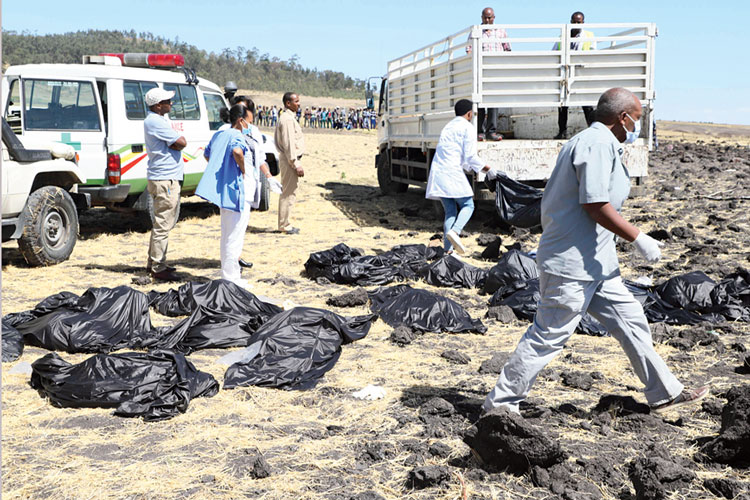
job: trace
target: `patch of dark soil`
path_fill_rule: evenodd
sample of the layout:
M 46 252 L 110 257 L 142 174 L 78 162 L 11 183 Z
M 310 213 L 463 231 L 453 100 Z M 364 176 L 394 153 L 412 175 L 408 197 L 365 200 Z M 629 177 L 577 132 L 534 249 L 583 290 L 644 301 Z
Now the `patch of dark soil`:
M 397 326 L 392 332 L 389 338 L 394 343 L 400 346 L 408 345 L 417 337 L 417 333 L 408 327 L 406 326 Z
M 670 233 L 664 229 L 657 229 L 650 231 L 646 234 L 651 237 L 657 240 L 662 241 L 669 240 L 670 238 Z
M 519 415 L 502 408 L 495 408 L 486 414 L 464 434 L 464 442 L 475 451 L 486 465 L 503 470 L 509 470 L 513 472 L 527 472 L 532 466 L 538 466 L 546 468 L 565 460 L 567 456 L 560 446 L 559 442 L 549 437 L 549 430 L 535 427 L 526 421 Z
M 354 290 L 335 297 L 329 298 L 326 302 L 328 305 L 338 307 L 353 307 L 367 304 L 369 300 L 367 292 L 364 288 L 358 288 Z
M 459 430 L 465 426 L 465 420 L 461 415 L 457 414 L 455 407 L 451 403 L 440 397 L 433 397 L 419 407 L 419 419 L 424 425 L 425 429 L 423 434 L 428 437 L 436 437 L 440 438 L 458 434 Z
M 740 374 L 750 374 L 750 355 L 748 355 L 744 357 L 744 358 L 741 365 L 735 368 L 735 371 Z
M 683 226 L 678 227 L 673 227 L 670 231 L 671 236 L 678 239 L 689 239 L 695 237 L 695 233 L 692 228 Z
M 469 356 L 456 350 L 447 350 L 441 353 L 441 357 L 447 360 L 451 363 L 464 365 L 469 363 L 472 360 Z
M 356 467 L 365 467 L 373 463 L 393 458 L 397 453 L 397 451 L 392 443 L 379 441 L 372 441 L 367 443 L 362 447 L 362 451 L 357 461 Z
M 264 456 L 256 450 L 248 449 L 242 449 L 227 460 L 227 467 L 234 476 L 239 478 L 248 477 L 255 479 L 261 479 L 269 477 L 274 472 Z
M 530 477 L 534 485 L 540 487 L 549 489 L 552 493 L 560 496 L 565 499 L 578 500 L 591 500 L 603 498 L 601 491 L 597 485 L 601 483 L 592 478 L 587 478 L 589 468 L 585 469 L 577 464 L 566 462 L 546 468 L 535 466 L 531 469 Z
M 288 287 L 296 287 L 299 283 L 298 281 L 288 277 L 281 275 L 277 275 L 272 278 L 264 278 L 257 280 L 260 282 L 268 283 L 275 286 L 280 283 Z
M 451 475 L 451 469 L 445 466 L 423 466 L 415 468 L 409 472 L 407 480 L 407 488 L 421 489 L 438 486 L 450 481 Z
M 498 243 L 498 247 L 502 242 L 501 237 L 494 234 L 484 233 L 479 235 L 476 239 L 477 244 L 481 246 L 486 247 L 494 243 Z
M 491 359 L 482 362 L 479 369 L 479 373 L 486 374 L 500 374 L 504 365 L 510 356 L 510 353 L 498 352 L 493 355 Z
M 420 208 L 418 207 L 413 207 L 407 206 L 399 209 L 399 211 L 407 217 L 419 217 L 420 213 Z
M 724 407 L 722 413 L 722 421 L 719 435 L 702 446 L 700 450 L 702 456 L 696 458 L 739 467 L 750 467 L 750 385 L 732 387 L 726 394 L 728 402 Z
M 643 457 L 636 458 L 628 464 L 628 475 L 633 484 L 636 494 L 636 500 L 659 500 L 666 499 L 671 491 L 685 490 L 696 477 L 695 473 L 675 462 L 664 449 L 654 454 L 655 449 L 649 448 Z
M 499 258 L 501 250 L 502 240 L 499 236 L 497 239 L 489 243 L 486 247 L 481 254 L 481 258 L 485 260 L 491 260 L 495 261 Z
M 561 376 L 563 384 L 569 387 L 580 389 L 588 392 L 592 387 L 595 379 L 589 374 L 583 372 L 573 371 L 566 371 L 561 373 Z
M 747 490 L 747 485 L 739 481 L 725 478 L 713 478 L 704 480 L 703 484 L 705 488 L 718 497 L 723 497 L 729 499 L 733 499 L 742 493 Z
M 701 407 L 704 412 L 710 415 L 715 416 L 721 416 L 723 408 L 723 404 L 719 400 L 711 398 L 703 401 Z
M 506 305 L 501 305 L 499 306 L 493 306 L 489 307 L 488 311 L 485 316 L 485 317 L 496 320 L 504 324 L 511 324 L 516 322 L 516 316 L 512 308 Z
M 646 404 L 640 403 L 630 396 L 606 395 L 601 397 L 598 403 L 592 410 L 592 414 L 598 414 L 607 413 L 613 416 L 625 416 L 635 414 L 650 414 L 650 407 Z
M 444 443 L 440 442 L 436 442 L 429 446 L 429 453 L 434 456 L 443 458 L 447 458 L 452 452 L 452 448 L 448 445 Z
M 712 333 L 714 327 L 693 327 L 681 330 L 677 334 L 677 336 L 667 340 L 666 344 L 681 350 L 690 350 L 699 345 L 704 346 L 712 345 L 720 351 L 723 351 L 723 347 L 717 334 Z
M 349 500 L 385 500 L 385 498 L 379 494 L 371 490 L 367 490 L 369 491 L 362 492 L 349 497 Z
M 111 415 L 80 415 L 67 418 L 54 419 L 45 423 L 50 427 L 58 429 L 95 429 L 101 431 L 111 431 L 122 428 L 126 425 L 126 421 L 121 418 L 115 417 Z

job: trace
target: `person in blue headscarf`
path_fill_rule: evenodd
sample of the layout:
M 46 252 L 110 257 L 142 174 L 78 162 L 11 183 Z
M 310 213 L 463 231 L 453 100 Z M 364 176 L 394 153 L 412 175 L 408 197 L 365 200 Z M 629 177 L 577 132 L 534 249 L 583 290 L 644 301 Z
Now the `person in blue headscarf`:
M 250 215 L 250 207 L 245 202 L 246 197 L 244 176 L 246 155 L 254 157 L 255 153 L 252 145 L 246 139 L 242 131 L 248 129 L 252 119 L 250 110 L 244 104 L 236 104 L 229 109 L 229 117 L 231 128 L 216 132 L 203 152 L 208 164 L 196 191 L 196 195 L 218 206 L 221 214 L 221 241 L 220 245 L 221 263 L 221 278 L 247 288 L 249 283 L 241 278 L 239 260 Z

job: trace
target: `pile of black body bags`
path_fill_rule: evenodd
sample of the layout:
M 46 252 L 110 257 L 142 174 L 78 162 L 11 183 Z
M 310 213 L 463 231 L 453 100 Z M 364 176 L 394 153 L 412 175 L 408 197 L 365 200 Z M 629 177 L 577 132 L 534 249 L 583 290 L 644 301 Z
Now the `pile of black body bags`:
M 538 269 L 533 255 L 514 248 L 501 255 L 492 269 L 482 269 L 468 264 L 450 255 L 444 254 L 442 248 L 403 244 L 379 255 L 369 256 L 342 243 L 328 250 L 311 254 L 305 265 L 307 277 L 318 281 L 360 286 L 388 284 L 395 281 L 420 280 L 437 287 L 478 289 L 480 293 L 491 295 L 488 307 L 509 306 L 519 320 L 532 321 L 540 298 Z M 650 323 L 663 322 L 674 325 L 698 324 L 703 322 L 750 321 L 750 274 L 745 269 L 739 269 L 717 283 L 700 271 L 679 275 L 655 286 L 649 286 L 626 280 L 626 286 L 644 307 L 644 311 Z M 393 306 L 398 306 L 398 320 L 385 321 L 390 324 L 406 324 L 428 316 L 423 311 L 429 310 L 435 302 L 449 299 L 425 290 L 415 290 L 405 285 L 400 286 L 410 289 L 410 295 L 418 294 L 423 298 L 413 306 L 406 300 L 395 300 Z M 577 332 L 596 336 L 607 335 L 606 329 L 590 315 L 585 315 L 578 327 Z M 379 296 L 387 297 L 395 293 L 389 289 L 379 289 L 369 294 L 374 309 L 382 300 Z
M 308 387 L 334 366 L 340 355 L 342 345 L 364 338 L 377 316 L 373 314 L 347 319 L 327 310 L 298 306 L 286 311 L 227 281 L 219 280 L 205 283 L 188 283 L 175 290 L 146 294 L 125 286 L 114 288 L 91 288 L 80 296 L 64 292 L 48 297 L 31 310 L 7 315 L 2 319 L 3 362 L 16 360 L 22 353 L 24 344 L 71 353 L 97 353 L 81 363 L 72 365 L 53 352 L 32 363 L 31 385 L 58 407 L 114 407 L 116 415 L 138 417 L 151 421 L 167 419 L 185 411 L 193 398 L 214 396 L 220 386 L 212 375 L 198 370 L 185 356 L 196 350 L 235 347 L 247 347 L 240 360 L 229 367 L 225 375 L 224 388 L 254 385 L 292 389 Z M 149 307 L 167 316 L 188 316 L 174 326 L 156 328 L 151 325 Z M 124 349 L 138 349 L 142 352 L 109 353 Z

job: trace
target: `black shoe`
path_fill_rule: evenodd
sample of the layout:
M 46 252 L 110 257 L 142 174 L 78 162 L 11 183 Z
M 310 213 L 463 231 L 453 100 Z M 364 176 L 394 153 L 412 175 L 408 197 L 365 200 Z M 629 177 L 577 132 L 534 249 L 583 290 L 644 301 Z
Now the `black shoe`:
M 487 139 L 487 140 L 497 142 L 497 141 L 501 141 L 503 138 L 502 134 L 496 133 L 490 133 L 486 135 Z
M 159 272 L 151 272 L 151 276 L 154 280 L 168 282 L 172 282 L 179 281 L 179 277 L 172 271 L 166 269 Z
M 556 140 L 565 140 L 567 135 L 565 131 L 561 131 L 553 138 Z
M 172 266 L 166 265 L 165 268 L 166 271 L 172 272 L 176 271 L 176 268 Z M 152 274 L 152 267 L 147 265 L 146 270 L 148 274 Z
M 248 269 L 253 267 L 253 263 L 251 262 L 245 261 L 244 259 L 240 258 L 238 261 L 240 267 Z

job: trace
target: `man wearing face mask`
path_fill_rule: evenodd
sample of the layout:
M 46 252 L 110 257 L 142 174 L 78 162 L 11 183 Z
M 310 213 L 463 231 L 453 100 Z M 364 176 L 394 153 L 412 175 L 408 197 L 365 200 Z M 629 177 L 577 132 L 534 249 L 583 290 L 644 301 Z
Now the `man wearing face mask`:
M 595 122 L 564 145 L 544 192 L 541 209 L 543 231 L 537 254 L 541 298 L 533 323 L 524 334 L 502 371 L 496 386 L 486 398 L 482 410 L 487 411 L 501 406 L 518 413 L 520 402 L 526 398 L 539 372 L 560 352 L 586 312 L 599 321 L 622 346 L 636 374 L 645 386 L 644 395 L 655 412 L 696 401 L 708 395 L 708 385 L 688 391 L 675 377 L 654 349 L 649 326 L 642 307 L 624 285 L 621 278 L 615 244 L 616 235 L 627 241 L 650 263 L 656 263 L 661 257 L 660 244 L 625 220 L 619 212 L 629 193 L 630 183 L 627 169 L 622 163 L 623 143 L 633 143 L 640 133 L 641 105 L 634 93 L 622 88 L 612 88 L 599 98 Z

